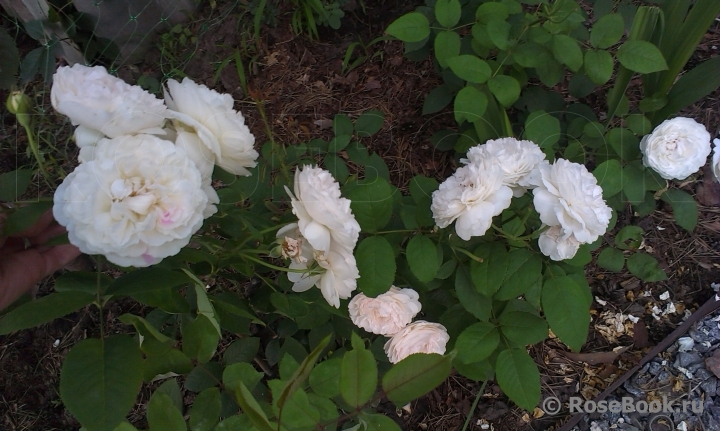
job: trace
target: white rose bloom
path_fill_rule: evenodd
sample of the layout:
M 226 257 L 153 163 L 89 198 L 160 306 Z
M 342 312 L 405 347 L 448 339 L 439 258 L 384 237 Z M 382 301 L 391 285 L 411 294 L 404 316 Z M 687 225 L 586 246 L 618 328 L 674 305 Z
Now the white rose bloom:
M 438 190 L 433 192 L 431 209 L 436 223 L 440 228 L 444 228 L 456 221 L 455 227 L 457 235 L 464 240 L 468 240 L 474 236 L 482 236 L 491 226 L 493 217 L 499 214 L 510 205 L 513 193 L 509 187 L 503 184 L 503 175 L 497 166 L 486 166 L 473 163 L 457 169 L 453 175 L 440 185 Z
M 494 165 L 499 167 L 503 175 L 503 184 L 511 188 L 515 197 L 522 196 L 531 185 L 525 179 L 546 157 L 538 145 L 531 141 L 514 139 L 509 137 L 487 141 L 484 145 L 480 145 L 470 148 L 467 154 L 467 159 L 461 159 L 465 163 L 475 163 L 490 166 Z
M 417 292 L 408 288 L 402 289 L 392 286 L 389 291 L 374 298 L 370 298 L 362 293 L 355 295 L 348 305 L 350 318 L 355 325 L 369 332 L 390 337 L 409 324 L 420 311 L 422 306 L 418 300 L 419 296 Z
M 423 321 L 417 321 L 408 325 L 392 336 L 384 345 L 384 349 L 391 363 L 397 363 L 409 356 L 416 353 L 433 354 L 444 354 L 446 349 L 446 344 L 450 338 L 445 327 L 441 324 Z
M 169 142 L 150 135 L 140 134 L 120 138 L 100 140 L 92 160 L 81 164 L 64 180 L 55 193 L 53 211 L 55 219 L 68 230 L 70 242 L 87 254 L 103 254 L 116 265 L 143 267 L 158 263 L 163 258 L 177 254 L 190 240 L 193 233 L 200 229 L 209 199 L 203 190 L 200 173 L 182 149 Z
M 288 279 L 294 283 L 292 290 L 296 292 L 304 292 L 313 286 L 317 286 L 328 303 L 336 308 L 340 307 L 340 299 L 348 299 L 357 286 L 356 280 L 360 277 L 355 258 L 352 253 L 334 243 L 330 250 L 326 252 L 315 250 L 301 234 L 297 224 L 293 223 L 281 228 L 275 236 L 282 239 L 282 255 L 292 260 L 288 268 L 296 270 L 305 270 L 312 269 L 323 272 L 316 274 L 312 274 L 296 272 L 288 272 Z
M 653 169 L 665 179 L 675 179 L 682 180 L 696 172 L 705 164 L 707 157 L 710 153 L 710 135 L 704 127 L 693 119 L 682 117 L 677 117 L 665 121 L 655 128 L 652 133 L 643 137 L 640 143 L 640 149 L 643 154 L 643 164 Z
M 559 261 L 573 258 L 577 252 L 581 244 L 577 240 L 572 234 L 566 234 L 563 230 L 561 226 L 553 226 L 539 235 L 538 242 L 541 252 L 555 261 Z
M 551 226 L 561 226 L 564 231 L 564 235 L 573 235 L 579 243 L 590 243 L 606 232 L 611 216 L 611 210 L 606 204 L 602 197 L 602 189 L 597 184 L 596 178 L 586 169 L 584 165 L 570 162 L 564 159 L 557 159 L 553 165 L 541 162 L 535 175 L 531 176 L 536 183 L 537 188 L 533 189 L 534 197 L 534 205 L 540 216 L 540 220 L 545 224 Z
M 295 173 L 294 186 L 294 194 L 285 188 L 291 199 L 293 213 L 298 217 L 299 230 L 316 251 L 328 252 L 334 242 L 349 253 L 354 249 L 359 237 L 360 227 L 350 209 L 350 200 L 342 197 L 339 185 L 328 171 L 317 167 L 305 166 L 301 169 L 297 169 Z
M 51 96 L 52 106 L 60 113 L 69 117 L 73 125 L 79 125 L 87 129 L 75 133 L 79 148 L 97 142 L 96 135 L 101 132 L 105 136 L 113 138 L 128 134 L 147 133 L 162 134 L 162 126 L 167 116 L 167 109 L 163 101 L 137 86 L 130 85 L 120 79 L 109 74 L 103 66 L 88 67 L 80 64 L 76 64 L 71 67 L 60 67 L 54 75 Z
M 720 182 L 720 139 L 714 139 L 713 141 L 714 147 L 712 161 L 712 171 L 717 181 Z
M 193 128 L 207 149 L 198 149 L 199 153 L 207 154 L 212 153 L 215 157 L 214 162 L 227 171 L 236 175 L 250 176 L 248 169 L 256 166 L 258 154 L 254 147 L 255 138 L 245 123 L 245 119 L 241 113 L 233 109 L 234 101 L 229 94 L 221 94 L 203 85 L 199 85 L 185 77 L 181 83 L 172 79 L 167 82 L 167 89 L 165 93 L 165 100 L 170 110 L 169 117 Z

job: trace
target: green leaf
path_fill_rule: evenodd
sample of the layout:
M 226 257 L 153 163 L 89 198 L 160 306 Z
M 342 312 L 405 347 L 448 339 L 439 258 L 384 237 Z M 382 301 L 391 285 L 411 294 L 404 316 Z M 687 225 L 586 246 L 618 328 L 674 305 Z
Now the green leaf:
M 545 320 L 533 313 L 520 310 L 505 310 L 500 317 L 500 330 L 505 337 L 511 341 L 521 346 L 535 344 L 547 338 L 548 334 L 548 327 Z
M 191 431 L 211 431 L 215 425 L 219 422 L 221 410 L 221 398 L 219 388 L 209 388 L 199 393 L 196 397 L 190 410 L 189 426 Z
M 198 315 L 196 319 L 183 318 L 181 326 L 182 336 L 182 343 L 183 353 L 201 363 L 208 362 L 215 353 L 220 336 L 213 323 L 204 315 Z
M 240 363 L 236 363 L 226 367 L 223 371 L 222 376 L 222 381 L 226 388 L 227 388 L 234 392 L 239 392 L 241 383 L 247 388 L 252 391 L 259 382 L 263 378 L 264 374 L 256 370 L 251 364 L 242 362 Z
M 457 361 L 464 363 L 470 363 L 479 361 L 489 357 L 498 345 L 500 340 L 500 334 L 493 324 L 488 322 L 478 322 L 465 329 L 458 337 L 456 341 L 455 347 L 457 351 Z
M 335 136 L 348 135 L 348 136 L 352 135 L 353 131 L 353 124 L 351 120 L 347 115 L 343 114 L 336 114 L 333 120 L 333 132 Z
M 533 411 L 540 399 L 540 375 L 537 366 L 533 360 L 523 348 L 512 348 L 499 353 L 496 363 L 496 376 L 498 384 L 505 394 L 520 407 L 529 411 Z
M 432 114 L 440 111 L 446 107 L 453 100 L 454 92 L 448 84 L 443 84 L 430 91 L 426 97 L 423 106 L 422 115 Z
M 499 242 L 490 242 L 492 243 L 482 244 L 475 249 L 474 254 L 482 260 L 482 262 L 472 261 L 470 268 L 470 274 L 475 287 L 479 293 L 487 297 L 492 297 L 499 289 L 503 282 L 508 265 L 508 254 L 504 245 Z
M 15 85 L 20 62 L 19 52 L 14 40 L 7 32 L 4 28 L 0 28 L 0 64 L 2 65 L 0 68 L 0 90 L 8 90 Z M 9 201 L 11 199 L 4 199 L 0 193 L 0 201 L 4 200 Z M 3 184 L 3 178 L 0 176 L 0 184 Z M 17 199 L 12 199 L 13 201 Z
M 219 423 L 215 428 L 214 431 L 231 431 L 246 430 L 255 431 L 253 427 L 251 422 L 246 415 L 235 415 L 228 418 Z
M 140 348 L 145 354 L 161 355 L 167 352 L 173 347 L 174 341 L 159 331 L 143 318 L 129 313 L 120 316 L 118 320 L 127 325 L 133 325 L 140 336 Z
M 382 414 L 371 414 L 362 412 L 359 417 L 362 424 L 364 424 L 363 431 L 401 431 L 401 429 L 395 421 L 389 417 Z
M 309 377 L 310 386 L 315 393 L 322 397 L 331 398 L 340 394 L 340 378 L 342 370 L 342 364 L 343 362 L 341 358 L 337 358 L 324 361 L 317 365 L 312 371 Z
M 329 142 L 328 153 L 336 153 L 341 151 L 345 149 L 348 145 L 352 139 L 352 134 L 348 134 L 344 135 L 337 135 Z M 352 128 L 352 123 L 350 123 L 350 124 Z
M 226 365 L 242 362 L 252 362 L 259 349 L 260 339 L 256 337 L 250 337 L 246 338 L 243 338 L 233 341 L 226 349 L 223 355 L 223 360 Z
M 135 270 L 116 279 L 107 289 L 107 294 L 111 294 L 116 296 L 125 295 L 130 295 L 136 293 L 142 293 L 155 290 L 163 290 L 185 284 L 191 281 L 184 273 L 156 267 L 149 267 Z
M 222 365 L 217 362 L 211 361 L 204 364 L 199 364 L 192 369 L 185 378 L 184 385 L 185 389 L 194 392 L 200 392 L 211 387 L 215 387 L 222 378 L 224 369 Z
M 509 35 L 512 28 L 511 24 L 503 20 L 493 20 L 487 24 L 487 28 L 486 33 L 492 43 L 500 50 L 507 50 L 510 46 Z M 473 28 L 473 36 L 475 37 L 476 29 L 475 25 Z M 478 24 L 478 32 L 480 28 Z
M 439 24 L 444 27 L 449 28 L 455 26 L 460 19 L 461 13 L 461 6 L 459 0 L 438 0 L 435 4 L 435 16 Z
M 395 257 L 391 246 L 385 238 L 378 236 L 374 237 L 369 237 L 361 241 L 355 253 L 358 268 L 360 275 L 357 284 L 358 289 L 367 295 L 373 297 L 386 292 L 394 282 L 396 269 Z
M 459 55 L 461 46 L 461 40 L 459 34 L 454 31 L 442 31 L 436 35 L 434 42 L 434 49 L 436 58 L 441 67 L 448 67 L 448 60 Z
M 64 405 L 85 428 L 95 431 L 112 431 L 123 420 L 135 403 L 143 378 L 143 362 L 141 353 L 133 339 L 123 335 L 114 335 L 103 340 L 97 339 L 85 339 L 76 344 L 67 355 L 64 361 L 60 375 L 60 395 Z
M 430 29 L 429 22 L 426 16 L 418 12 L 412 12 L 402 16 L 390 24 L 386 31 L 390 35 L 405 42 L 419 42 L 427 38 L 430 34 Z
M 618 48 L 616 55 L 620 63 L 629 70 L 639 73 L 647 74 L 668 69 L 668 65 L 659 49 L 651 43 L 643 40 L 628 40 Z
M 100 294 L 104 294 L 107 286 L 114 280 L 105 274 L 77 271 L 65 273 L 56 278 L 54 288 L 55 292 L 68 292 L 72 291 L 79 292 L 83 292 L 92 295 L 96 295 L 99 287 Z
M 557 118 L 547 113 L 543 110 L 537 110 L 528 116 L 525 122 L 525 129 L 524 134 L 525 138 L 532 141 L 544 149 L 550 148 L 559 141 L 561 134 L 560 122 Z
M 282 389 L 280 395 L 276 400 L 278 407 L 282 409 L 287 399 L 302 385 L 309 376 L 313 369 L 319 357 L 330 341 L 332 335 L 327 335 L 303 361 Z
M 363 406 L 366 402 L 370 400 L 377 386 L 378 376 L 377 364 L 372 353 L 361 345 L 355 345 L 358 343 L 353 343 L 354 349 L 345 353 L 342 359 L 340 382 L 340 391 L 343 398 L 350 406 L 355 407 Z
M 631 163 L 624 166 L 622 178 L 623 180 L 623 191 L 628 201 L 634 204 L 638 204 L 644 201 L 646 189 L 643 168 Z
M 0 321 L 0 335 L 5 335 L 23 329 L 29 328 L 43 324 L 78 310 L 96 300 L 94 296 L 81 292 L 62 292 L 51 294 L 18 306 L 7 313 Z
M 167 394 L 156 391 L 150 399 L 147 409 L 147 420 L 151 431 L 186 431 L 187 427 L 182 414 L 173 403 L 173 401 Z
M 673 211 L 673 215 L 677 224 L 689 232 L 693 231 L 697 224 L 698 218 L 698 208 L 693 196 L 679 189 L 670 189 L 661 195 L 662 200 L 669 203 L 672 207 Z M 720 149 L 716 149 L 715 151 L 720 151 Z
M 178 374 L 186 374 L 191 372 L 193 368 L 191 360 L 178 349 L 172 348 L 161 354 L 147 354 L 143 371 L 143 381 L 149 382 L 159 375 L 172 372 Z
M 509 300 L 521 295 L 527 291 L 534 285 L 540 282 L 542 275 L 542 260 L 539 254 L 526 249 L 514 249 L 508 255 L 508 260 L 507 269 L 503 283 L 497 293 L 495 293 L 494 298 L 500 300 Z
M 573 71 L 577 72 L 582 67 L 583 61 L 583 54 L 575 39 L 569 36 L 559 34 L 555 34 L 553 37 L 552 47 L 554 56 L 557 61 L 565 65 Z
M 445 355 L 416 353 L 409 356 L 394 365 L 385 375 L 382 380 L 382 387 L 388 399 L 400 408 L 409 402 L 426 394 L 441 384 L 449 376 L 452 366 L 453 354 Z
M 1 174 L 0 175 L 0 201 L 11 202 L 17 201 L 27 190 L 34 175 L 34 171 L 29 169 L 19 169 L 17 170 Z M 2 81 L 3 74 L 5 70 L 3 65 L 3 69 L 0 69 L 0 89 L 3 88 Z M 0 44 L 2 44 L 2 30 L 0 30 Z M 0 49 L 0 61 L 2 58 L 3 53 Z
M 603 50 L 586 50 L 584 57 L 584 68 L 587 75 L 594 84 L 603 85 L 609 80 L 613 73 L 614 63 L 611 54 Z
M 640 153 L 639 148 L 639 139 L 630 130 L 623 128 L 612 128 L 605 136 L 606 141 L 610 144 L 615 151 L 624 161 L 628 161 L 637 159 Z
M 239 383 L 239 387 L 235 392 L 236 400 L 242 409 L 244 413 L 250 420 L 255 427 L 260 431 L 276 431 L 276 427 L 273 427 L 269 421 L 265 413 L 248 389 L 241 383 Z
M 465 87 L 456 95 L 454 106 L 454 112 L 456 121 L 460 124 L 466 120 L 469 122 L 474 122 L 480 119 L 487 109 L 487 99 L 486 95 L 473 87 Z
M 653 117 L 654 121 L 658 123 L 686 107 L 698 101 L 707 96 L 720 87 L 720 74 L 715 72 L 720 69 L 720 56 L 715 56 L 700 64 L 688 72 L 682 74 L 672 86 L 667 96 L 667 104 L 657 113 Z
M 639 248 L 642 242 L 642 236 L 644 231 L 640 226 L 629 225 L 624 227 L 615 235 L 614 242 L 616 247 L 622 250 L 635 249 Z
M 439 268 L 439 263 L 437 258 L 436 247 L 432 240 L 425 236 L 421 235 L 416 235 L 411 238 L 406 247 L 406 254 L 408 263 L 413 274 L 420 281 L 424 283 L 432 281 L 435 277 Z
M 627 126 L 631 131 L 637 135 L 644 135 L 649 134 L 652 130 L 652 124 L 648 118 L 641 114 L 632 114 L 625 117 L 625 122 Z
M 369 110 L 360 115 L 356 120 L 354 126 L 356 134 L 360 137 L 369 137 L 381 130 L 384 122 L 384 114 L 378 110 Z
M 637 252 L 629 257 L 627 260 L 627 267 L 630 272 L 637 277 L 646 282 L 652 282 L 666 280 L 667 278 L 666 274 L 659 266 L 657 259 L 650 255 L 642 252 Z
M 52 202 L 39 201 L 17 209 L 15 211 L 8 215 L 3 226 L 5 235 L 9 235 L 19 233 L 33 226 L 42 215 L 47 211 L 52 208 Z
M 509 15 L 508 7 L 504 4 L 496 2 L 488 2 L 480 5 L 477 9 L 475 15 L 479 23 L 488 24 L 494 21 L 505 21 Z
M 546 280 L 542 290 L 541 302 L 543 311 L 552 331 L 566 344 L 575 351 L 579 351 L 586 340 L 590 320 L 589 305 L 586 299 L 586 295 L 582 290 L 587 288 L 579 285 L 569 276 L 558 276 Z
M 384 178 L 378 177 L 374 181 L 367 183 L 360 183 L 348 193 L 348 197 L 351 201 L 351 208 L 355 217 L 363 231 L 376 232 L 384 227 L 389 221 L 391 217 L 393 208 L 393 202 L 392 200 L 393 190 Z
M 409 184 L 409 191 L 414 202 L 419 205 L 432 197 L 433 192 L 439 188 L 439 184 L 437 180 L 433 178 L 429 178 L 421 175 L 416 175 L 411 180 Z
M 492 71 L 488 63 L 473 55 L 460 55 L 449 59 L 448 58 L 447 63 L 455 75 L 464 80 L 473 83 L 484 83 L 491 77 Z
M 597 166 L 593 173 L 599 184 L 603 190 L 603 197 L 608 198 L 617 194 L 622 190 L 622 167 L 619 161 L 615 159 L 610 159 Z
M 554 60 L 553 55 L 546 48 L 539 44 L 533 42 L 529 42 L 514 48 L 513 57 L 518 64 L 523 67 L 535 68 L 540 67 L 549 62 Z M 491 32 L 489 27 L 489 32 Z
M 625 262 L 625 258 L 623 252 L 615 248 L 609 247 L 602 250 L 598 256 L 597 261 L 597 265 L 602 268 L 615 272 L 620 272 L 624 266 Z
M 172 377 L 165 381 L 157 387 L 156 392 L 160 393 L 164 393 L 170 397 L 172 401 L 174 406 L 181 412 L 183 408 L 183 398 L 178 384 L 176 378 Z
M 310 404 L 308 396 L 302 389 L 297 389 L 286 401 L 283 407 L 278 406 L 274 402 L 273 409 L 278 417 L 282 414 L 281 424 L 279 425 L 278 430 L 287 427 L 297 430 L 312 430 L 317 428 L 320 420 L 320 412 Z M 273 395 L 273 399 L 276 400 L 280 397 L 280 393 L 285 382 L 278 380 L 270 380 L 268 384 Z
M 625 30 L 624 21 L 622 15 L 615 13 L 606 15 L 597 20 L 593 26 L 590 33 L 590 42 L 593 47 L 603 49 L 608 48 L 618 42 L 622 36 Z
M 468 271 L 464 266 L 457 267 L 455 282 L 455 289 L 461 305 L 478 319 L 483 321 L 489 319 L 491 315 L 492 302 L 491 298 L 480 293 L 476 289 L 471 280 Z
M 338 182 L 342 183 L 346 181 L 349 175 L 349 172 L 346 164 L 341 158 L 334 154 L 328 152 L 323 159 L 323 164 L 325 167 L 333 176 Z
M 521 91 L 520 85 L 516 79 L 510 76 L 502 75 L 496 75 L 487 82 L 489 89 L 503 107 L 507 108 L 516 102 L 520 95 Z

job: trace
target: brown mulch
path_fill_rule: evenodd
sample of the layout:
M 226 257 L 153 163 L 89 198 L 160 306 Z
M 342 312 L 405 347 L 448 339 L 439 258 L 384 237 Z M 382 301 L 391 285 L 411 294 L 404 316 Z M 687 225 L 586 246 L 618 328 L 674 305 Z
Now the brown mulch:
M 403 44 L 396 41 L 382 41 L 368 48 L 369 58 L 349 73 L 342 73 L 342 64 L 348 45 L 359 40 L 367 42 L 380 35 L 394 18 L 415 8 L 415 2 L 385 2 L 381 0 L 365 0 L 367 15 L 358 8 L 346 15 L 339 30 L 321 29 L 320 42 L 292 34 L 287 11 L 279 17 L 280 24 L 264 33 L 259 50 L 243 50 L 243 61 L 251 66 L 247 81 L 250 94 L 244 94 L 234 62 L 217 73 L 217 65 L 243 46 L 238 34 L 243 22 L 232 13 L 223 13 L 210 31 L 201 32 L 203 17 L 216 12 L 200 9 L 197 20 L 188 25 L 194 34 L 201 34 L 197 48 L 182 68 L 187 75 L 222 92 L 230 93 L 238 102 L 259 145 L 269 139 L 254 100 L 262 102 L 276 141 L 288 145 L 331 136 L 324 124 L 340 112 L 354 117 L 373 108 L 385 113 L 384 128 L 364 144 L 381 155 L 389 167 L 393 184 L 404 189 L 412 176 L 419 174 L 444 179 L 454 170 L 452 152 L 436 152 L 427 140 L 434 132 L 456 125 L 448 112 L 426 117 L 421 115 L 424 98 L 430 90 L 442 82 L 429 59 L 416 63 L 403 58 Z M 670 208 L 663 208 L 640 220 L 628 211 L 617 225 L 634 223 L 646 229 L 644 249 L 657 257 L 670 279 L 648 286 L 626 273 L 614 274 L 595 267 L 588 268 L 588 279 L 595 296 L 607 301 L 607 305 L 593 304 L 595 322 L 604 310 L 639 315 L 647 330 L 646 344 L 655 345 L 680 323 L 681 313 L 655 321 L 648 310 L 654 299 L 667 290 L 674 301 L 691 311 L 713 294 L 709 283 L 720 282 L 720 203 L 697 189 L 712 187 L 708 171 L 697 180 L 681 187 L 690 194 L 701 193 L 700 220 L 693 234 L 674 225 Z M 77 423 L 64 409 L 58 395 L 58 377 L 64 355 L 77 341 L 98 334 L 98 311 L 90 307 L 52 323 L 0 338 L 0 430 L 41 431 L 77 429 Z M 481 430 L 486 423 L 496 430 L 552 430 L 564 419 L 525 412 L 506 399 L 494 382 L 489 382 L 474 412 L 470 410 L 481 384 L 454 374 L 442 385 L 404 410 L 384 402 L 377 409 L 395 418 L 406 430 L 459 431 L 469 414 L 473 414 L 468 430 Z M 568 349 L 556 340 L 549 340 L 529 349 L 541 370 L 543 395 L 604 389 L 614 377 L 633 366 L 648 348 L 631 348 L 610 364 L 586 365 L 561 354 Z M 12 117 L 3 115 L 0 141 L 19 143 L 16 147 L 1 146 L 0 172 L 28 161 L 21 147 L 23 130 L 17 131 Z M 712 134 L 720 133 L 720 91 L 683 111 L 682 115 L 690 116 L 705 125 Z M 132 82 L 145 73 L 163 79 L 162 66 L 167 62 L 158 51 L 150 51 L 141 65 L 123 66 L 118 73 Z M 593 329 L 582 352 L 604 352 L 643 341 L 626 334 L 611 342 Z M 716 23 L 691 59 L 691 65 L 715 55 L 720 47 L 720 24 Z M 128 330 L 116 321 L 121 313 L 142 311 L 130 301 L 115 302 L 102 319 L 116 331 Z M 601 110 L 605 94 L 598 92 L 586 98 Z M 134 423 L 142 425 L 144 413 L 141 406 L 130 414 Z M 51 292 L 50 281 L 40 286 L 40 293 Z M 139 398 L 141 405 L 150 395 L 146 387 Z M 649 289 L 653 297 L 642 296 Z

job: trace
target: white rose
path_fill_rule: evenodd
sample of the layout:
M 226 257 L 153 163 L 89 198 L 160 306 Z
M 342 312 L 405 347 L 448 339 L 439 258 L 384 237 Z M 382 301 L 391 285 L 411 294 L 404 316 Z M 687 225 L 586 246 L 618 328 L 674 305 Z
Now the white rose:
M 712 171 L 717 181 L 720 182 L 720 139 L 714 139 L 713 142 L 714 146 L 713 149 L 712 166 Z
M 543 223 L 550 226 L 562 226 L 565 235 L 573 235 L 579 243 L 590 243 L 606 232 L 611 216 L 611 210 L 606 204 L 602 197 L 602 189 L 597 184 L 596 178 L 586 169 L 584 165 L 570 162 L 564 159 L 557 159 L 553 165 L 541 162 L 535 175 L 531 176 L 536 183 L 537 188 L 533 189 L 534 197 L 534 205 Z
M 350 209 L 350 200 L 342 197 L 339 185 L 329 172 L 317 167 L 306 166 L 295 171 L 294 194 L 285 188 L 291 199 L 293 213 L 298 217 L 299 230 L 315 250 L 326 252 L 330 250 L 331 243 L 335 242 L 349 253 L 354 249 L 359 237 L 360 227 Z
M 665 179 L 675 179 L 682 180 L 696 172 L 705 164 L 707 157 L 710 153 L 710 135 L 704 127 L 693 119 L 682 117 L 677 117 L 665 121 L 655 128 L 651 134 L 644 136 L 640 143 L 640 149 L 643 154 L 643 164 L 653 169 Z
M 495 165 L 499 167 L 503 175 L 503 184 L 511 188 L 515 197 L 523 196 L 530 184 L 526 182 L 526 178 L 546 157 L 538 145 L 531 141 L 514 139 L 509 137 L 487 141 L 484 145 L 480 145 L 470 148 L 467 154 L 467 159 L 461 159 L 465 163 L 475 163 L 490 166 Z
M 458 236 L 467 241 L 474 236 L 482 236 L 491 226 L 493 217 L 509 207 L 513 194 L 512 190 L 507 186 L 503 184 L 503 175 L 497 166 L 487 166 L 471 163 L 466 166 L 457 169 L 453 175 L 440 185 L 438 190 L 433 192 L 431 209 L 436 223 L 440 228 L 444 228 L 456 221 L 455 228 Z
M 80 165 L 64 180 L 55 193 L 53 211 L 55 219 L 68 230 L 70 242 L 87 254 L 103 254 L 116 265 L 143 267 L 157 263 L 163 258 L 177 254 L 189 242 L 191 237 L 202 225 L 204 212 L 208 204 L 208 197 L 203 190 L 200 173 L 182 149 L 169 142 L 150 135 L 141 134 L 119 138 L 100 140 L 93 159 Z
M 399 331 L 411 322 L 414 317 L 418 314 L 422 306 L 418 300 L 419 296 L 417 292 L 408 288 L 402 289 L 392 286 L 389 291 L 374 298 L 370 298 L 362 293 L 355 295 L 348 305 L 350 318 L 355 325 L 369 332 L 386 336 L 391 336 Z
M 406 326 L 390 338 L 384 345 L 384 349 L 391 363 L 397 363 L 409 356 L 416 353 L 433 354 L 444 354 L 446 349 L 446 344 L 450 338 L 445 327 L 441 324 L 423 321 L 416 321 Z
M 284 257 L 291 259 L 289 268 L 293 270 L 310 271 L 305 273 L 297 272 L 288 272 L 288 278 L 293 284 L 293 292 L 303 292 L 316 285 L 328 303 L 336 308 L 340 307 L 340 299 L 348 299 L 357 286 L 357 281 L 359 274 L 355 258 L 352 253 L 334 243 L 330 250 L 326 252 L 313 249 L 309 242 L 301 234 L 297 224 L 293 223 L 280 229 L 276 236 L 282 240 L 281 250 Z
M 51 96 L 52 106 L 60 113 L 69 117 L 73 125 L 83 126 L 96 134 L 100 131 L 103 135 L 113 138 L 128 134 L 145 133 L 163 134 L 161 128 L 167 116 L 167 108 L 162 101 L 139 87 L 130 85 L 118 78 L 108 74 L 106 69 L 101 66 L 89 67 L 78 64 L 71 67 L 60 67 L 54 75 Z M 76 134 L 76 140 L 79 134 L 89 134 L 87 129 Z M 80 147 L 89 142 L 77 140 Z
M 541 252 L 555 261 L 559 261 L 573 258 L 577 252 L 581 244 L 577 240 L 572 234 L 566 234 L 563 230 L 561 226 L 554 226 L 539 234 L 538 242 Z
M 234 101 L 229 94 L 221 94 L 203 85 L 199 85 L 185 77 L 181 83 L 171 79 L 167 83 L 165 94 L 166 103 L 170 109 L 169 117 L 194 129 L 202 142 L 215 157 L 214 162 L 227 171 L 236 175 L 250 176 L 249 168 L 256 166 L 258 154 L 254 147 L 255 138 L 245 123 L 243 115 L 233 109 Z M 208 153 L 204 148 L 197 152 Z

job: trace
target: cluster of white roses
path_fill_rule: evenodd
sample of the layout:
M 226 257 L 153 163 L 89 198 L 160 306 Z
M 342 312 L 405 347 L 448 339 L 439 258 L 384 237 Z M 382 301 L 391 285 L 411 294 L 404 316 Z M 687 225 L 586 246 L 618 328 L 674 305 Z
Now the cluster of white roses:
M 201 227 L 204 220 L 217 211 L 218 196 L 210 182 L 215 164 L 237 175 L 251 175 L 247 169 L 255 166 L 258 154 L 253 147 L 255 139 L 246 125 L 242 114 L 233 109 L 233 99 L 185 78 L 182 82 L 168 81 L 164 102 L 137 86 L 133 86 L 109 74 L 103 66 L 89 67 L 77 64 L 71 67 L 62 67 L 55 73 L 51 95 L 52 105 L 58 112 L 67 116 L 76 127 L 74 138 L 80 150 L 79 165 L 55 191 L 53 213 L 57 221 L 67 228 L 70 242 L 86 253 L 103 255 L 116 265 L 143 267 L 157 263 L 164 258 L 178 253 Z
M 549 227 L 539 236 L 539 245 L 542 252 L 555 261 L 573 258 L 581 244 L 593 242 L 607 230 L 611 216 L 611 210 L 602 198 L 602 191 L 595 178 L 583 165 L 559 159 L 551 165 L 545 159 L 545 155 L 537 145 L 530 141 L 502 138 L 472 148 L 468 151 L 467 158 L 460 161 L 464 164 L 432 194 L 432 212 L 437 225 L 443 229 L 455 221 L 456 234 L 464 240 L 484 235 L 492 224 L 492 218 L 510 206 L 512 197 L 522 196 L 528 189 L 533 189 L 534 205 L 540 216 L 541 221 Z

